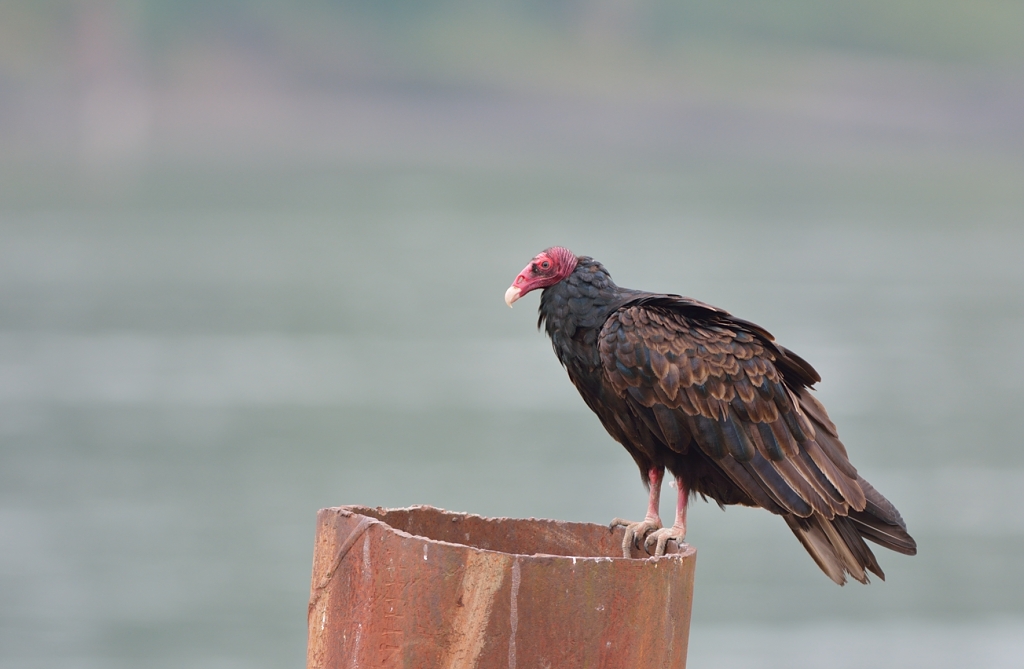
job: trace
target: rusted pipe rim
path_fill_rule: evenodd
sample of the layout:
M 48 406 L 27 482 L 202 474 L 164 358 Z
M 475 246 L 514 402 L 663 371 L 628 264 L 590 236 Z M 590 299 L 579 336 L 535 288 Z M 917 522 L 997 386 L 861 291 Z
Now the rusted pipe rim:
M 680 546 L 671 541 L 664 556 L 658 557 L 638 553 L 638 557 L 624 558 L 621 554 L 621 539 L 624 531 L 621 527 L 610 531 L 606 526 L 587 523 L 531 518 L 487 517 L 476 514 L 449 511 L 427 505 L 416 505 L 398 508 L 370 507 L 359 505 L 347 505 L 336 509 L 342 514 L 361 516 L 381 525 L 400 536 L 415 538 L 431 544 L 441 544 L 479 551 L 501 553 L 515 556 L 556 558 L 574 560 L 620 561 L 681 559 L 696 553 L 695 549 L 686 543 Z M 423 519 L 444 519 L 432 528 L 421 527 L 417 529 L 443 529 L 446 524 L 468 523 L 476 530 L 487 528 L 494 530 L 508 529 L 527 530 L 536 537 L 537 530 L 546 530 L 538 543 L 555 542 L 574 544 L 582 548 L 589 548 L 587 555 L 570 549 L 525 551 L 501 547 L 502 539 L 512 543 L 516 537 L 499 536 L 495 542 L 490 536 L 474 537 L 472 533 L 461 541 L 439 538 L 434 531 L 413 531 L 406 529 L 417 514 Z M 611 551 L 604 547 L 604 542 L 589 544 L 573 540 L 583 533 L 596 533 L 612 545 Z M 360 525 L 359 535 L 370 526 Z M 405 523 L 400 522 L 403 515 L 407 515 Z M 451 533 L 441 532 L 442 537 Z M 556 543 L 551 548 L 560 548 Z

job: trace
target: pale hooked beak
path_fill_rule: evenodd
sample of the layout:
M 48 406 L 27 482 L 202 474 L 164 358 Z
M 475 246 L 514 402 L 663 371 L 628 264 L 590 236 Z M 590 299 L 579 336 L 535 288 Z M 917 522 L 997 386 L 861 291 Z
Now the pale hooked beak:
M 521 294 L 521 289 L 514 285 L 509 287 L 505 294 L 505 301 L 507 305 L 511 308 L 514 302 L 520 298 Z

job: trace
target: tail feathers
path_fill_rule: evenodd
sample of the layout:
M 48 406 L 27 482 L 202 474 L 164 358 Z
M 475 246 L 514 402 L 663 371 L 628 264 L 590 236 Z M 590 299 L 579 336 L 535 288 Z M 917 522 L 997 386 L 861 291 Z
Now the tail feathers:
M 785 516 L 786 522 L 810 555 L 826 575 L 839 585 L 845 585 L 847 575 L 866 585 L 869 581 L 867 571 L 885 581 L 885 576 L 875 556 L 864 540 L 868 539 L 902 554 L 916 555 L 916 543 L 903 529 L 886 523 L 864 512 L 851 512 L 850 516 L 837 516 L 830 520 L 816 513 L 806 518 L 790 515 Z
M 836 526 L 844 523 L 846 517 L 838 516 L 831 521 L 817 513 L 807 518 L 790 515 L 785 516 L 786 522 L 822 571 L 837 584 L 844 585 L 848 574 L 862 583 L 869 583 L 865 568 L 885 579 L 870 550 L 858 535 L 853 548 L 847 543 L 847 539 Z
M 836 517 L 832 522 L 846 547 L 858 566 L 878 576 L 881 580 L 885 581 L 885 576 L 873 553 L 868 546 L 855 524 L 847 517 Z M 858 578 L 857 573 L 852 574 L 863 584 L 868 582 L 867 576 L 861 570 L 860 574 L 864 578 Z
M 916 541 L 907 533 L 906 525 L 896 508 L 864 479 L 858 476 L 857 481 L 864 493 L 866 503 L 863 511 L 850 509 L 847 516 L 837 515 L 830 519 L 818 513 L 805 517 L 790 515 L 784 516 L 788 525 L 820 568 L 837 584 L 845 585 L 847 575 L 863 583 L 868 583 L 867 571 L 884 580 L 885 576 L 874 555 L 864 540 L 868 540 L 901 554 L 915 555 L 917 551 Z
M 916 555 L 917 551 L 916 542 L 903 527 L 887 523 L 880 519 L 865 512 L 851 512 L 848 518 L 849 522 L 853 525 L 861 536 L 895 552 L 911 556 Z
M 878 492 L 871 484 L 861 477 L 858 476 L 857 481 L 864 493 L 867 502 L 864 511 L 868 514 L 888 524 L 897 526 L 903 530 L 905 535 L 907 529 L 905 522 L 900 514 L 893 504 Z

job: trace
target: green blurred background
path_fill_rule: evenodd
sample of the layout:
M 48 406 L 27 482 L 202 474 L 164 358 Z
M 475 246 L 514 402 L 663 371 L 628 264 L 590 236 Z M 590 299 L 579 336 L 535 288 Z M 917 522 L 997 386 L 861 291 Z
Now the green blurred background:
M 642 0 L 369 2 L 0 1 L 0 667 L 302 667 L 315 512 L 323 506 L 429 504 L 488 515 L 539 516 L 599 522 L 642 514 L 646 498 L 631 460 L 585 408 L 535 326 L 533 295 L 507 310 L 501 294 L 532 255 L 556 243 L 604 261 L 620 285 L 692 295 L 762 324 L 821 371 L 820 390 L 860 471 L 901 508 L 921 551 L 912 559 L 878 550 L 889 582 L 838 588 L 820 573 L 780 520 L 762 512 L 695 504 L 688 538 L 699 550 L 690 667 L 1024 667 L 1024 450 L 1017 420 L 1024 391 L 1024 4 L 1017 2 L 667 2 Z

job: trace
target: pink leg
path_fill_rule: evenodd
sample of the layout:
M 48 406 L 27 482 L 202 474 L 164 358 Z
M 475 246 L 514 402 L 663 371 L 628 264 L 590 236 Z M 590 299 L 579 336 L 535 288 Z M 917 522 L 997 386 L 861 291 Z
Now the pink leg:
M 676 513 L 673 527 L 680 530 L 685 537 L 687 506 L 688 502 L 689 492 L 681 477 L 675 477 L 677 488 L 677 498 Z
M 623 555 L 627 558 L 632 557 L 631 552 L 633 547 L 651 533 L 663 527 L 659 511 L 661 488 L 664 475 L 664 467 L 652 466 L 648 471 L 648 478 L 650 486 L 648 509 L 644 520 L 637 523 L 618 518 L 613 519 L 610 525 L 611 529 L 621 526 L 626 528 L 622 543 Z
M 673 540 L 681 546 L 684 542 L 686 531 L 686 516 L 689 492 L 681 477 L 676 477 L 677 493 L 677 499 L 675 519 L 672 527 L 653 531 L 646 537 L 644 545 L 646 550 L 650 551 L 650 545 L 655 543 L 655 549 L 653 555 L 658 556 L 664 555 L 668 540 Z
M 662 484 L 664 476 L 664 468 L 660 467 L 651 467 L 648 472 L 648 478 L 650 486 L 648 508 L 645 520 L 650 520 L 657 521 L 660 527 L 661 522 L 660 517 L 660 497 Z

